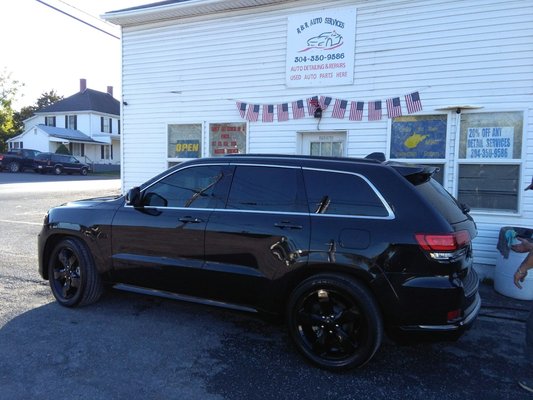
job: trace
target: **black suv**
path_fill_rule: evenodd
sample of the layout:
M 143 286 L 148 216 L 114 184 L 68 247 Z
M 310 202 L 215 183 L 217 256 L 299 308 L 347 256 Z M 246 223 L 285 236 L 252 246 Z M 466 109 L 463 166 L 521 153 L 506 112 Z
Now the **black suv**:
M 35 157 L 34 164 L 34 172 L 44 173 L 53 172 L 57 175 L 64 173 L 70 174 L 74 173 L 78 173 L 82 175 L 87 175 L 91 170 L 90 165 L 81 162 L 75 157 L 71 155 L 58 154 L 54 153 L 40 153 Z
M 50 209 L 39 237 L 39 272 L 44 279 L 49 279 L 52 291 L 58 302 L 68 308 L 98 301 L 106 282 L 123 289 L 284 316 L 291 336 L 298 349 L 311 361 L 324 368 L 341 369 L 364 365 L 379 348 L 384 332 L 446 332 L 457 338 L 472 323 L 479 312 L 478 278 L 472 266 L 471 240 L 476 236 L 476 227 L 471 217 L 441 185 L 431 178 L 436 168 L 366 159 L 349 159 L 270 155 L 243 155 L 183 162 L 120 197 L 79 201 Z

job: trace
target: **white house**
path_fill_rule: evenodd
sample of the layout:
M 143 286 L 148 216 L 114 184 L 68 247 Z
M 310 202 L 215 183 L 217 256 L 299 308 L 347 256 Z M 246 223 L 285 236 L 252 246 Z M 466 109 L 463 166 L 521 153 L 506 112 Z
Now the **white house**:
M 112 87 L 108 87 L 107 93 L 101 92 L 87 88 L 86 79 L 81 79 L 79 92 L 40 110 L 33 116 L 25 120 L 23 133 L 7 141 L 9 148 L 29 148 L 46 152 L 55 152 L 61 144 L 65 145 L 74 156 L 94 166 L 95 170 L 118 169 L 120 164 L 120 142 L 121 138 L 120 109 L 120 102 L 113 98 Z
M 470 206 L 480 232 L 474 242 L 475 264 L 490 271 L 499 254 L 495 246 L 502 226 L 533 227 L 533 192 L 523 192 L 533 174 L 533 1 L 521 0 L 175 0 L 105 13 L 105 19 L 122 27 L 123 73 L 123 99 L 122 182 L 124 190 L 187 158 L 215 156 L 236 152 L 257 153 L 316 154 L 361 157 L 373 152 L 383 152 L 387 159 L 438 165 L 441 169 L 438 178 L 449 192 Z

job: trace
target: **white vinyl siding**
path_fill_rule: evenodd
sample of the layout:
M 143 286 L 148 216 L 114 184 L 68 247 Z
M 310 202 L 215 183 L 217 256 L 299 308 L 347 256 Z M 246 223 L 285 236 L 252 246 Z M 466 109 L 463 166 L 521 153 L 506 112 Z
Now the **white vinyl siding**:
M 533 95 L 533 2 L 522 0 L 421 0 L 417 1 L 395 0 L 309 0 L 289 1 L 274 5 L 123 28 L 123 100 L 128 104 L 123 106 L 123 190 L 139 184 L 167 167 L 167 128 L 169 124 L 203 124 L 204 154 L 206 150 L 209 123 L 243 122 L 235 105 L 236 100 L 254 104 L 278 104 L 321 95 L 366 103 L 363 120 L 359 122 L 331 118 L 332 104 L 325 112 L 319 126 L 314 118 L 307 116 L 303 119 L 289 121 L 269 123 L 253 122 L 248 124 L 248 153 L 298 153 L 298 132 L 346 132 L 347 155 L 357 157 L 377 151 L 388 153 L 390 126 L 385 109 L 382 121 L 367 121 L 368 101 L 400 97 L 405 116 L 404 94 L 419 90 L 424 109 L 419 115 L 448 113 L 447 155 L 444 185 L 453 195 L 457 193 L 457 155 L 459 115 L 452 111 L 438 110 L 450 105 L 478 105 L 483 112 L 524 111 L 523 167 L 520 188 L 525 187 L 533 174 Z M 286 88 L 285 81 L 287 15 L 351 5 L 357 9 L 354 85 L 310 88 Z M 507 225 L 533 226 L 533 194 L 520 190 L 520 213 L 512 216 L 482 213 L 474 215 L 480 231 L 474 245 L 477 263 L 494 264 L 499 227 Z

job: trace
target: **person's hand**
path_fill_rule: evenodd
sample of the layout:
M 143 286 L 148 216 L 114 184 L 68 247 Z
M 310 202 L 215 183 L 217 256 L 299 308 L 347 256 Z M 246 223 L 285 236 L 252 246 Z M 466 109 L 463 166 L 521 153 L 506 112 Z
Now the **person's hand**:
M 520 283 L 521 281 L 522 283 L 527 275 L 527 270 L 522 269 L 520 266 L 516 271 L 514 275 L 514 283 L 519 289 L 523 289 Z
M 519 237 L 516 238 L 521 242 L 518 244 L 510 246 L 512 250 L 519 253 L 524 253 L 533 250 L 533 243 L 526 239 Z

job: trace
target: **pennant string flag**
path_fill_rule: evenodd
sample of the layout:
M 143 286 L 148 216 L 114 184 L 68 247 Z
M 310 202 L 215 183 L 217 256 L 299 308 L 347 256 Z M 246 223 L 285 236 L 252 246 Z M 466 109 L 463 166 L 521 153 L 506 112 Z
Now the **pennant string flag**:
M 254 105 L 250 104 L 246 115 L 246 119 L 252 122 L 256 122 L 258 119 L 260 105 Z
M 241 116 L 241 118 L 245 118 L 246 109 L 247 105 L 246 103 L 237 101 L 236 106 L 237 104 L 237 109 L 238 109 Z
M 407 109 L 409 114 L 416 113 L 414 112 L 422 111 L 422 105 L 418 90 L 405 96 L 406 104 Z
M 273 122 L 274 112 L 274 106 L 272 105 L 263 105 L 263 109 L 262 122 Z
M 332 99 L 331 97 L 323 96 L 321 96 L 319 102 L 319 104 L 323 111 L 325 111 L 331 103 Z
M 386 104 L 387 108 L 387 112 L 388 118 L 392 118 L 401 116 L 402 114 L 400 98 L 398 97 L 394 97 L 396 98 L 387 99 Z
M 314 116 L 314 113 L 319 106 L 319 101 L 317 96 L 314 96 L 314 97 L 307 99 L 308 107 L 308 112 L 309 116 Z
M 277 104 L 277 117 L 279 122 L 287 121 L 289 118 L 288 107 L 288 103 Z
M 381 100 L 379 100 L 375 101 L 369 102 L 368 111 L 368 120 L 371 121 L 381 120 L 382 118 L 382 104 Z
M 346 100 L 344 100 L 336 99 L 332 113 L 332 117 L 335 118 L 340 119 L 344 119 L 348 103 Z
M 305 117 L 305 114 L 303 100 L 297 100 L 299 101 L 292 102 L 292 106 L 293 116 L 294 119 L 300 119 Z
M 349 116 L 349 120 L 354 121 L 361 121 L 363 116 L 364 102 L 351 102 L 350 112 Z

